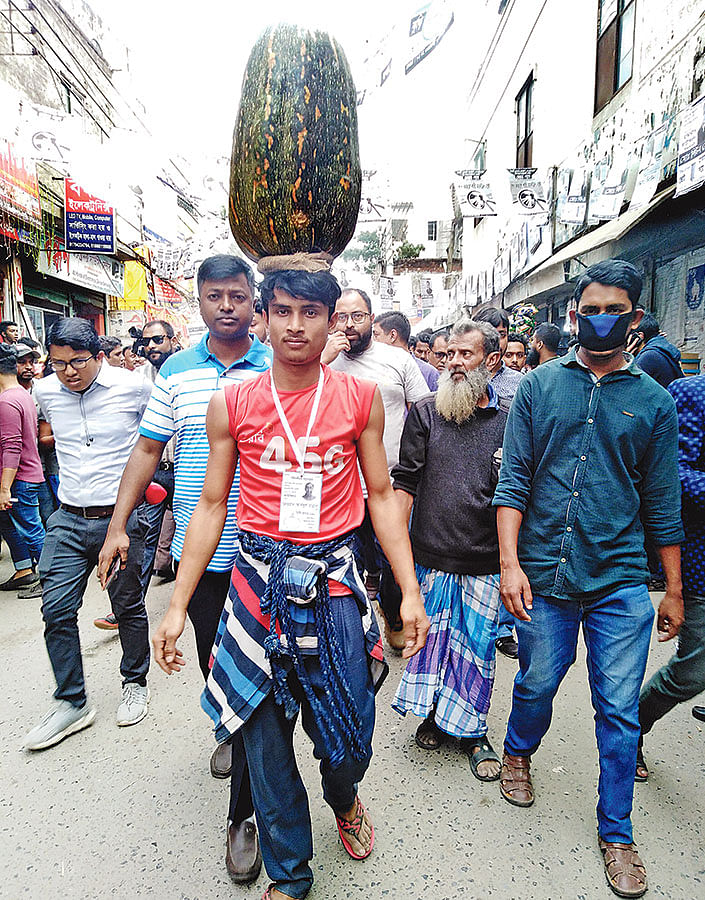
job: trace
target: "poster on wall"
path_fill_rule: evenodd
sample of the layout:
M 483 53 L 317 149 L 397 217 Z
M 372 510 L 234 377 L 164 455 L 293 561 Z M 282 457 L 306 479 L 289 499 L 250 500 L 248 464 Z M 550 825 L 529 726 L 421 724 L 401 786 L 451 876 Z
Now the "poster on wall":
M 387 276 L 380 276 L 379 283 L 379 287 L 380 307 L 382 311 L 389 311 L 393 309 L 393 302 L 395 294 L 394 280 L 393 277 Z
M 486 177 L 484 170 L 476 170 L 463 172 L 463 181 L 456 186 L 456 190 L 461 212 L 464 217 L 481 217 L 497 215 L 496 204 L 490 182 Z
M 642 208 L 649 204 L 655 193 L 662 176 L 663 166 L 662 162 L 665 142 L 668 127 L 668 123 L 664 123 L 647 137 L 642 146 L 636 182 L 629 208 L 633 210 Z
M 24 221 L 39 225 L 41 224 L 41 213 L 38 182 L 35 165 L 17 152 L 13 144 L 4 138 L 0 138 L 0 210 L 17 217 Z
M 508 169 L 510 190 L 512 199 L 512 211 L 516 214 L 522 216 L 546 215 L 547 205 L 542 180 L 536 177 L 537 168 Z
M 559 217 L 560 221 L 565 224 L 581 225 L 585 223 L 589 193 L 590 171 L 585 167 L 579 167 L 573 170 L 570 182 L 570 187 Z
M 408 34 L 409 42 L 409 58 L 405 65 L 405 71 L 407 75 L 437 47 L 454 22 L 454 13 L 450 0 L 431 0 L 419 8 L 410 18 Z
M 689 192 L 701 186 L 705 181 L 705 97 L 702 97 L 684 110 L 682 114 L 678 152 L 676 196 Z
M 589 216 L 590 221 L 610 220 L 618 217 L 625 199 L 630 167 L 630 158 L 625 154 L 621 154 L 615 157 L 603 184 L 594 194 L 591 189 Z
M 702 265 L 689 269 L 687 273 L 685 297 L 686 305 L 688 309 L 694 311 L 702 307 L 703 303 L 703 293 L 705 290 L 705 265 Z

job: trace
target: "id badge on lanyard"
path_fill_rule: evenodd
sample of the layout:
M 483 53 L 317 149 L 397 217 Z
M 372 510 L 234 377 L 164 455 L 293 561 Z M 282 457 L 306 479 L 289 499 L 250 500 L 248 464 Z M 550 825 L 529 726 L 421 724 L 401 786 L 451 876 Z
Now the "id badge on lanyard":
M 323 474 L 304 470 L 304 456 L 317 414 L 322 394 L 324 376 L 321 368 L 304 442 L 304 451 L 302 452 L 294 436 L 280 401 L 270 372 L 270 383 L 274 404 L 285 432 L 298 463 L 298 469 L 285 471 L 282 475 L 280 499 L 279 532 L 316 533 L 320 531 L 320 520 Z

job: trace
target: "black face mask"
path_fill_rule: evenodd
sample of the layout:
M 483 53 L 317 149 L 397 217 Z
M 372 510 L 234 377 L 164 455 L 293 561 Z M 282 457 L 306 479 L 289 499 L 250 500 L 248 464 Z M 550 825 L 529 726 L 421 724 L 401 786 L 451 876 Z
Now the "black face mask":
M 580 346 L 588 350 L 599 352 L 613 350 L 626 344 L 627 335 L 633 318 L 633 311 L 618 315 L 602 314 L 587 316 L 577 313 L 578 331 L 578 339 Z
M 532 368 L 537 368 L 540 363 L 539 351 L 534 348 L 530 348 L 526 355 L 526 365 Z

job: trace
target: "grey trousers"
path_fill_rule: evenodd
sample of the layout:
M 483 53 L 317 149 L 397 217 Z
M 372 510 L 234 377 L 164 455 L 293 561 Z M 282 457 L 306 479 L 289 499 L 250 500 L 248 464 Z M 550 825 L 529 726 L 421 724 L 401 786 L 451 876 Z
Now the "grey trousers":
M 639 701 L 639 719 L 643 735 L 648 733 L 656 722 L 678 704 L 690 700 L 705 689 L 705 597 L 684 595 L 685 619 L 678 638 L 678 648 L 667 664 L 657 671 L 641 689 Z

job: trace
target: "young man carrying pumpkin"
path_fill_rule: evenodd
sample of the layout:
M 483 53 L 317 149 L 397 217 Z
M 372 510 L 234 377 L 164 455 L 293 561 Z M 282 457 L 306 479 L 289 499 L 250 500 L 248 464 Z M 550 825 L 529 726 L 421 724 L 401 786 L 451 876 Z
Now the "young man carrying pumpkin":
M 356 790 L 370 762 L 375 690 L 385 673 L 378 628 L 352 555 L 353 533 L 363 519 L 364 505 L 357 464 L 361 466 L 367 484 L 369 509 L 403 594 L 401 611 L 407 659 L 423 646 L 429 626 L 415 576 L 407 529 L 392 491 L 382 439 L 385 413 L 377 386 L 320 365 L 340 288 L 330 273 L 270 269 L 260 291 L 268 316 L 273 357 L 272 372 L 213 396 L 206 419 L 211 452 L 202 493 L 188 529 L 171 604 L 153 639 L 156 661 L 169 674 L 182 668 L 184 658 L 175 645 L 183 630 L 189 599 L 218 541 L 226 515 L 227 499 L 238 461 L 240 466 L 240 495 L 237 514 L 241 535 L 230 591 L 217 636 L 213 666 L 201 703 L 215 722 L 219 741 L 240 730 L 246 749 L 264 864 L 273 881 L 264 898 L 304 898 L 312 885 L 312 833 L 306 793 L 297 768 L 292 745 L 295 720 L 301 708 L 302 723 L 320 760 L 324 797 L 334 811 L 341 840 L 352 859 L 366 859 L 374 845 L 374 828 Z

